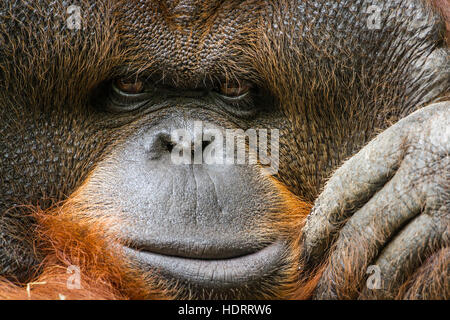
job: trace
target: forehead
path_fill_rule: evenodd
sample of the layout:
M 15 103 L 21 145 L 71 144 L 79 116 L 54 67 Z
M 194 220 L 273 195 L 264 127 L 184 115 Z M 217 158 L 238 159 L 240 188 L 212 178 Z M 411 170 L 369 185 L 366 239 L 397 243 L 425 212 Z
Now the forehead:
M 119 22 L 123 39 L 126 39 L 128 46 L 136 51 L 135 57 L 141 57 L 150 69 L 163 73 L 165 77 L 172 77 L 181 81 L 183 78 L 200 81 L 207 76 L 222 73 L 227 66 L 223 65 L 223 61 L 228 61 L 228 67 L 232 60 L 237 64 L 242 55 L 239 51 L 250 42 L 251 35 L 255 33 L 261 18 L 261 13 L 265 6 L 263 1 L 207 0 L 164 0 L 158 1 L 136 0 L 126 2 L 119 10 Z

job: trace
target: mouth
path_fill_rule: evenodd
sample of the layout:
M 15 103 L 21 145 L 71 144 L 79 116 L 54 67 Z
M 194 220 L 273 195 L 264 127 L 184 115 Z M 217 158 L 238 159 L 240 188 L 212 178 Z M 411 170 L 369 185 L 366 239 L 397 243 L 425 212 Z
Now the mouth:
M 147 270 L 155 270 L 165 277 L 207 288 L 223 289 L 246 286 L 250 285 L 276 272 L 283 257 L 286 251 L 286 245 L 281 241 L 277 241 L 259 250 L 242 255 L 232 256 L 227 255 L 227 258 L 199 258 L 196 254 L 195 257 L 184 254 L 184 256 L 167 255 L 150 251 L 146 248 L 137 248 L 125 247 L 125 252 L 136 261 L 143 268 Z

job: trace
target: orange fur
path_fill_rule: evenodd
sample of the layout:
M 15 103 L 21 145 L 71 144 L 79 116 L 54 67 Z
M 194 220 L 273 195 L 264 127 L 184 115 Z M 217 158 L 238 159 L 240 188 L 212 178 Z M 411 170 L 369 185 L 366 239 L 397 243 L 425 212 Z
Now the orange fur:
M 0 281 L 0 299 L 125 299 L 162 298 L 164 296 L 148 289 L 143 285 L 146 275 L 138 273 L 125 259 L 118 246 L 119 242 L 104 232 L 106 226 L 115 222 L 110 219 L 95 219 L 83 217 L 68 202 L 47 212 L 37 209 L 32 213 L 38 222 L 36 248 L 44 253 L 45 257 L 41 267 L 42 273 L 25 286 L 19 286 L 4 280 Z M 67 271 L 69 266 L 76 266 L 80 269 L 81 283 L 81 289 L 69 289 L 67 283 L 71 274 Z
M 35 300 L 48 299 L 106 299 L 110 300 L 125 299 L 165 299 L 172 298 L 169 292 L 154 288 L 164 288 L 162 282 L 155 277 L 137 270 L 124 256 L 120 249 L 121 241 L 104 230 L 111 230 L 111 226 L 122 222 L 112 218 L 94 218 L 79 207 L 82 192 L 75 192 L 73 196 L 64 203 L 49 210 L 45 211 L 34 208 L 31 213 L 37 222 L 35 247 L 45 256 L 39 272 L 30 283 L 20 286 L 0 278 L 0 299 L 31 299 Z M 278 195 L 281 200 L 267 220 L 264 232 L 276 229 L 286 237 L 292 237 L 289 260 L 289 268 L 285 271 L 286 279 L 280 279 L 280 286 L 272 293 L 279 298 L 309 299 L 316 280 L 308 281 L 298 278 L 301 230 L 311 206 L 297 198 L 285 186 L 273 179 Z M 67 284 L 72 274 L 67 271 L 69 266 L 76 266 L 80 269 L 81 289 L 69 289 Z M 148 282 L 156 284 L 149 288 Z

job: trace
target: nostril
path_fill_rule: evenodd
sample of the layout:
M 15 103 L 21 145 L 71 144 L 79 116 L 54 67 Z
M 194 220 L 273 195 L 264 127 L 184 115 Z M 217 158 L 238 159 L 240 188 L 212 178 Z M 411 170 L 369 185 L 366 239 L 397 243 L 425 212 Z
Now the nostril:
M 171 153 L 175 146 L 175 143 L 172 141 L 170 140 L 165 142 L 165 147 L 169 153 Z
M 149 143 L 147 144 L 147 148 L 146 150 L 150 160 L 155 160 L 159 159 L 162 155 L 167 154 L 172 152 L 175 146 L 175 144 L 171 139 L 171 138 L 168 134 L 164 133 L 160 133 L 160 134 L 155 135 L 151 138 Z
M 212 141 L 203 141 L 202 144 L 202 150 L 204 151 L 209 144 L 211 144 Z

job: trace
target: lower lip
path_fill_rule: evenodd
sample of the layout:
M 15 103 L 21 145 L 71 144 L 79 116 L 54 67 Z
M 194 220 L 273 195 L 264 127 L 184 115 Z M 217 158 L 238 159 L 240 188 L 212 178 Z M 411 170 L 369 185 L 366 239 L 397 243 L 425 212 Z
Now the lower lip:
M 181 281 L 185 281 L 206 287 L 212 286 L 216 288 L 218 286 L 227 287 L 247 285 L 259 280 L 275 272 L 281 261 L 286 248 L 282 242 L 276 242 L 259 251 L 247 255 L 229 259 L 207 260 L 195 259 L 163 255 L 145 251 L 139 251 L 125 246 L 125 252 L 147 268 L 157 270 L 164 275 Z

